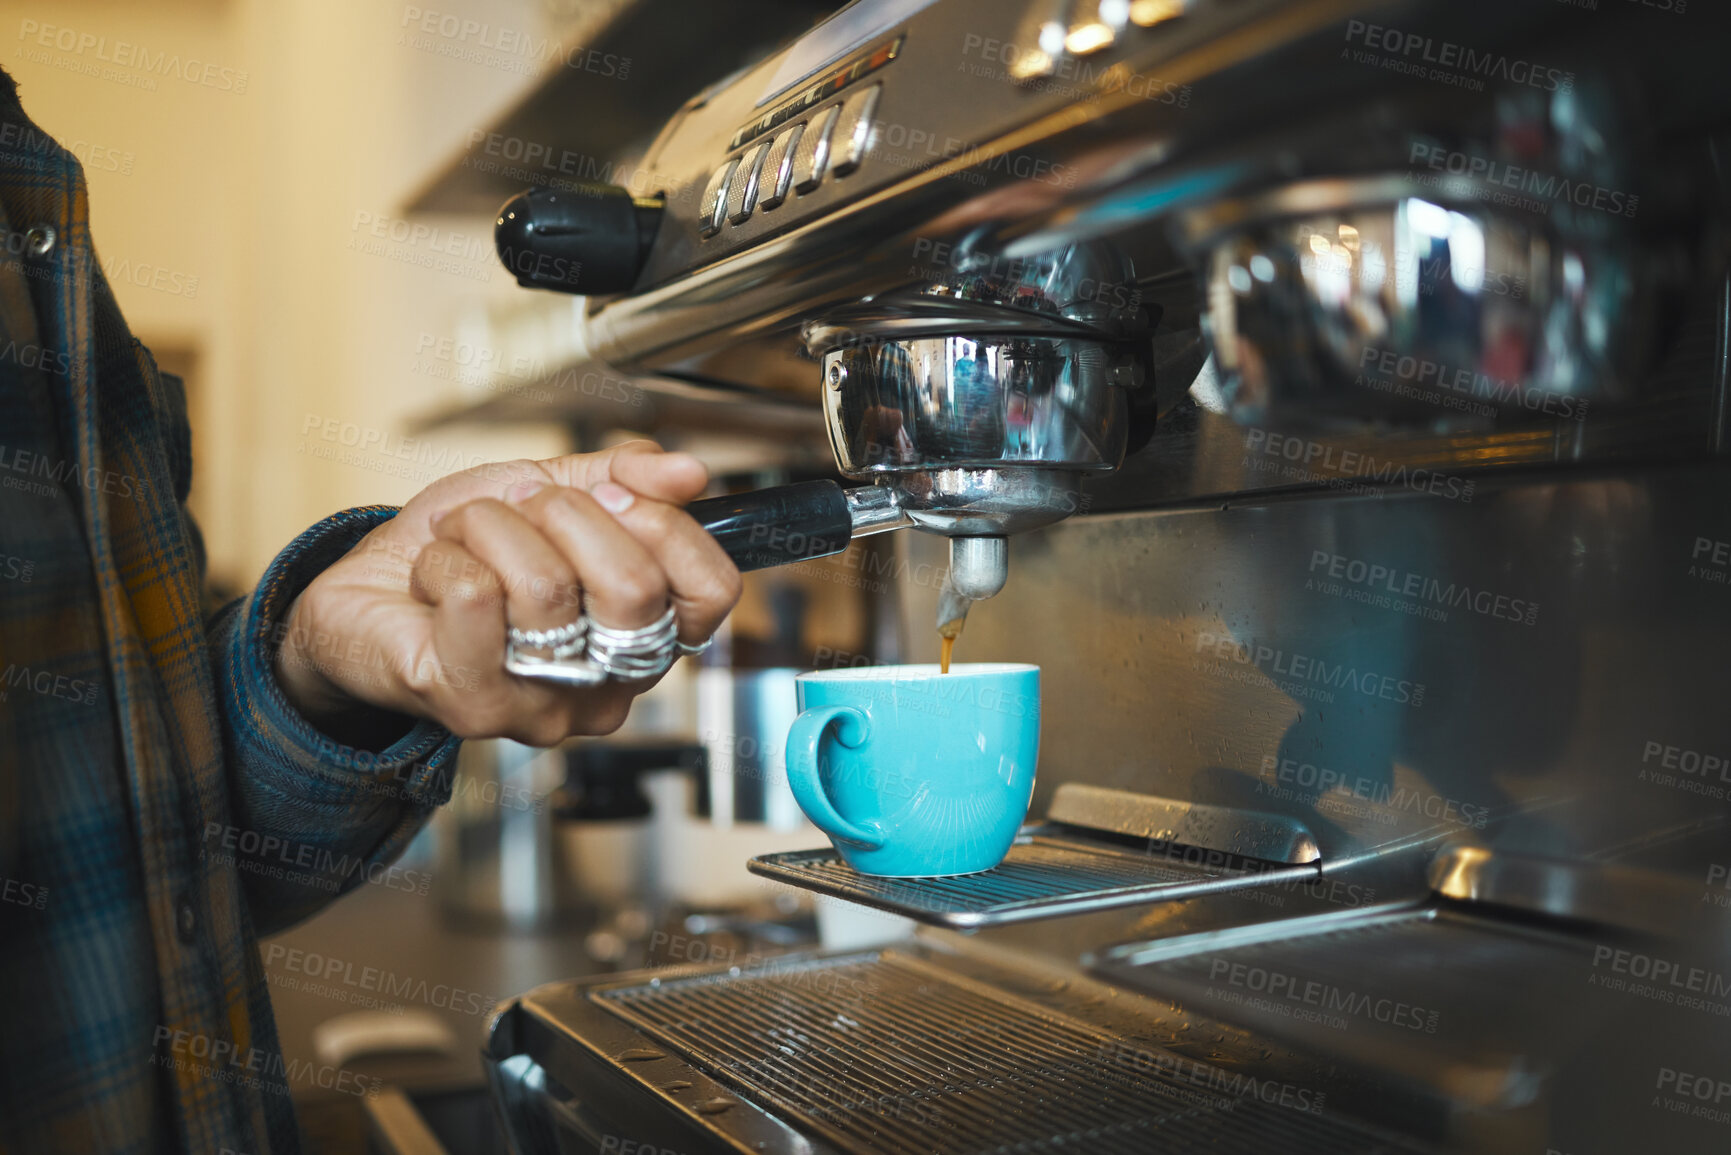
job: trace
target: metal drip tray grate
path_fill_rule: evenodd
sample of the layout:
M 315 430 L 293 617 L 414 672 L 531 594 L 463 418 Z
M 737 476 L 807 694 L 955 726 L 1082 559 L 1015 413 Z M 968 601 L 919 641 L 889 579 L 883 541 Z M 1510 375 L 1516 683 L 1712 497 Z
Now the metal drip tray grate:
M 844 1151 L 888 1155 L 1087 1151 L 1094 1155 L 1198 1152 L 1343 1154 L 1419 1150 L 1347 1119 L 1269 1102 L 1247 1076 L 1160 1052 L 1169 1062 L 1116 1063 L 1123 1053 L 1154 1054 L 1144 1043 L 961 979 L 911 958 L 888 954 L 820 960 L 763 971 L 692 977 L 596 991 L 590 997 L 772 1114 L 797 1122 Z
M 1178 847 L 1169 853 L 1149 854 L 1037 831 L 1018 840 L 1000 867 L 979 874 L 937 878 L 887 878 L 860 874 L 844 863 L 833 849 L 781 853 L 753 859 L 748 866 L 754 873 L 803 888 L 952 929 L 968 929 L 1151 902 L 1188 898 L 1207 893 L 1316 877 L 1315 866 L 1272 866 L 1261 871 L 1223 865 L 1220 855 L 1196 855 L 1213 865 L 1189 865 Z

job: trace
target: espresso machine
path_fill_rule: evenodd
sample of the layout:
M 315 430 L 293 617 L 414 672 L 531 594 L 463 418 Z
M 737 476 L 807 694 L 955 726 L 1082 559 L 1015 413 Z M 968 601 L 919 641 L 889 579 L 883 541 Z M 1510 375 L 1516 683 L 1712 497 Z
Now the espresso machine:
M 515 1152 L 1686 1152 L 1723 1150 L 1731 1129 L 1731 484 L 1731 293 L 1726 159 L 1731 93 L 1720 58 L 1731 14 L 1702 5 L 1332 0 L 858 0 L 754 66 L 691 96 L 642 158 L 657 196 L 600 187 L 526 192 L 500 212 L 500 253 L 525 286 L 587 293 L 589 349 L 615 369 L 725 391 L 786 390 L 822 411 L 842 478 L 713 499 L 692 508 L 744 568 L 798 562 L 900 528 L 888 599 L 906 659 L 928 659 L 966 612 L 965 659 L 1035 662 L 1043 669 L 1042 748 L 1031 822 L 998 869 L 952 879 L 859 876 L 825 846 L 757 857 L 750 870 L 773 882 L 915 921 L 913 935 L 870 949 L 676 966 L 548 985 L 509 1001 L 492 1021 L 483 1052 L 499 1117 Z

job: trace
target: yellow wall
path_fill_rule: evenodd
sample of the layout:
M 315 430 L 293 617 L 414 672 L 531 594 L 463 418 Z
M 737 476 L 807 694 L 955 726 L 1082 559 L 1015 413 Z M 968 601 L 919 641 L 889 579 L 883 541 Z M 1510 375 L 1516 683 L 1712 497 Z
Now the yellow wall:
M 147 345 L 197 349 L 194 506 L 204 525 L 214 575 L 249 584 L 292 535 L 330 511 L 356 504 L 402 501 L 454 461 L 562 451 L 565 436 L 555 429 L 443 432 L 404 446 L 410 416 L 458 399 L 459 385 L 430 375 L 416 350 L 436 338 L 472 334 L 473 318 L 523 297 L 490 255 L 490 219 L 418 218 L 416 222 L 470 238 L 462 256 L 447 257 L 429 240 L 396 244 L 368 237 L 364 221 L 400 219 L 406 197 L 534 80 L 519 72 L 424 51 L 401 41 L 408 10 L 440 11 L 539 34 L 570 13 L 570 0 L 426 0 L 418 6 L 372 0 L 166 0 L 122 4 L 61 0 L 51 4 L 0 2 L 4 67 L 18 80 L 25 109 L 41 127 L 85 156 L 97 249 L 134 331 Z M 359 464 L 318 457 L 310 450 L 338 451 L 346 438 L 367 441 L 350 452 Z M 414 259 L 449 259 L 456 271 L 428 270 Z M 353 248 L 370 239 L 384 254 Z

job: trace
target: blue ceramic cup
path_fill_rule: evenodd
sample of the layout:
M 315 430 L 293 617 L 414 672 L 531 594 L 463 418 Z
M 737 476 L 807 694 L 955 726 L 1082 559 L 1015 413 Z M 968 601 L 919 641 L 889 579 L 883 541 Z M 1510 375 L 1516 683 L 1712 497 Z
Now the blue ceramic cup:
M 925 877 L 967 874 L 995 868 L 1006 855 L 1026 815 L 1034 785 L 1039 729 L 1039 669 L 1031 664 L 954 664 L 946 675 L 935 665 L 850 668 L 801 674 L 795 681 L 801 712 L 789 732 L 786 763 L 789 786 L 808 818 L 829 836 L 843 859 L 860 873 L 896 877 Z

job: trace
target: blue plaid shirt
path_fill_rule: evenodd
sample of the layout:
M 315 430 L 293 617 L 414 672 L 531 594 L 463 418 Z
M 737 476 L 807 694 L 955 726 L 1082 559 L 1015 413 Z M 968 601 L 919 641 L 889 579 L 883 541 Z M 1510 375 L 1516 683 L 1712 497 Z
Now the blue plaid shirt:
M 0 721 L 0 1152 L 290 1152 L 299 1145 L 288 1093 L 325 1082 L 280 1055 L 257 939 L 305 917 L 383 868 L 448 796 L 456 739 L 431 723 L 416 724 L 386 750 L 362 752 L 336 744 L 299 716 L 282 695 L 271 669 L 281 621 L 301 588 L 395 510 L 379 507 L 345 511 L 308 530 L 275 559 L 256 591 L 206 618 L 202 544 L 185 507 L 192 458 L 183 390 L 130 335 L 94 255 L 81 166 L 23 116 L 9 80 L 0 72 Z

